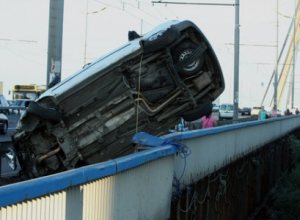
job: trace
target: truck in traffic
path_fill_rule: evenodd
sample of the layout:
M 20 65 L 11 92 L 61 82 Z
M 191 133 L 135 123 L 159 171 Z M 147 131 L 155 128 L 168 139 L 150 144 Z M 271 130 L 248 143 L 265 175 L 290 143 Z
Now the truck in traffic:
M 46 91 L 47 88 L 46 85 L 27 84 L 16 84 L 15 86 L 14 84 L 12 91 L 12 95 L 13 101 L 21 99 L 23 100 L 25 99 L 29 99 L 34 100 L 38 98 L 42 93 Z

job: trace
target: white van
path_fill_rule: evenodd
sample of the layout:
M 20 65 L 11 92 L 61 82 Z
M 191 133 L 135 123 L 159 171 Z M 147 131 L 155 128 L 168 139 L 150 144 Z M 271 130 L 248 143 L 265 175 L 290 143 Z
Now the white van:
M 228 104 L 224 103 L 226 104 L 221 104 L 219 107 L 219 120 L 228 119 L 233 119 L 234 113 L 234 105 L 232 104 Z

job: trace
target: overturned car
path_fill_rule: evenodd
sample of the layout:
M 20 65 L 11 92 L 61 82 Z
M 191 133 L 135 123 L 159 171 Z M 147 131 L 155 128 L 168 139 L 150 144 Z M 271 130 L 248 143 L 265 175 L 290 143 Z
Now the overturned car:
M 34 178 L 104 161 L 136 152 L 131 140 L 134 134 L 141 131 L 158 136 L 165 134 L 168 129 L 178 123 L 181 117 L 188 122 L 199 118 L 212 109 L 212 102 L 223 92 L 225 87 L 222 70 L 213 49 L 201 30 L 190 21 L 170 21 L 160 25 L 142 37 L 132 38 L 124 45 L 104 56 L 85 66 L 77 72 L 45 92 L 35 102 L 31 102 L 19 121 L 16 132 L 12 136 L 14 148 L 10 155 L 16 156 L 21 166 L 21 172 L 25 179 Z

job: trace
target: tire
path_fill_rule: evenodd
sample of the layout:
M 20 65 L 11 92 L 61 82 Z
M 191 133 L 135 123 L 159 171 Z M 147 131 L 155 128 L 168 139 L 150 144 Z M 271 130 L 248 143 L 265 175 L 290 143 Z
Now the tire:
M 1 131 L 0 129 L 1 134 L 6 134 L 8 130 L 8 123 L 7 121 L 4 125 L 3 129 Z
M 209 100 L 204 103 L 198 106 L 196 109 L 184 112 L 181 116 L 185 121 L 193 121 L 198 119 L 202 117 L 208 113 L 210 111 L 211 111 L 213 106 L 211 101 Z
M 36 115 L 40 117 L 41 118 L 53 121 L 59 122 L 61 120 L 62 116 L 61 112 L 60 112 L 55 109 L 46 108 L 40 105 L 36 102 L 31 102 L 28 107 L 28 112 L 34 115 Z
M 204 51 L 207 49 L 206 45 L 202 44 L 199 46 L 191 42 L 187 41 L 177 47 L 172 54 L 174 64 L 175 68 L 180 75 L 185 76 L 191 76 L 197 74 L 202 68 L 204 64 Z
M 147 39 L 143 41 L 142 40 L 143 50 L 146 53 L 154 52 L 166 47 L 180 37 L 180 33 L 176 30 L 172 28 L 170 28 L 165 31 L 166 32 L 161 32 L 161 35 L 158 34 L 159 32 L 151 36 Z

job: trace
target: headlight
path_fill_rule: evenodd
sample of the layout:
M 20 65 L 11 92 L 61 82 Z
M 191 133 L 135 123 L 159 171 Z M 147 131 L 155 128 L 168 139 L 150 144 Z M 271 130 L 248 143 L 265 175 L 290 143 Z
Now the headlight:
M 149 41 L 153 41 L 161 37 L 167 29 L 163 29 L 165 30 L 162 30 L 154 34 L 147 39 Z
M 8 149 L 10 150 L 6 153 L 6 159 L 9 166 L 14 170 L 16 170 L 17 166 L 16 161 L 16 157 L 15 153 L 12 149 Z

